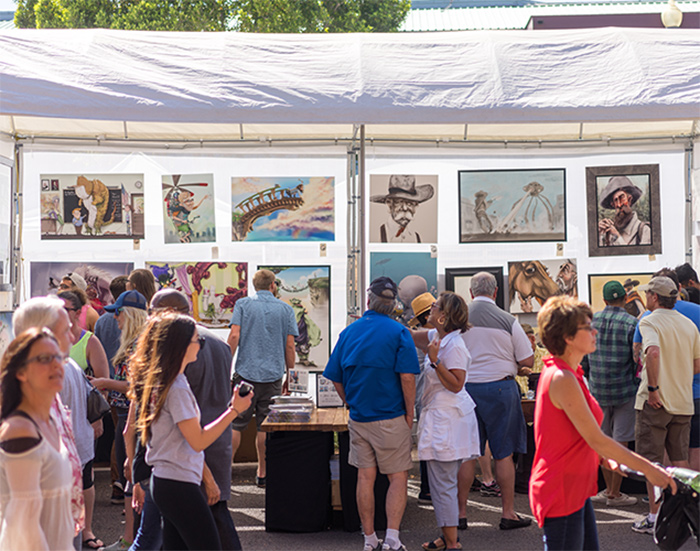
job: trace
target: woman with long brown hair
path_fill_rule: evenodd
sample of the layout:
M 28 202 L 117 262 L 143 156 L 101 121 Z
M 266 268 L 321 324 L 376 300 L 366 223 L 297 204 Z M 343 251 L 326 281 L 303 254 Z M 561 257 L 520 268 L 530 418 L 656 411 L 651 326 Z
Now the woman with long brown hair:
M 204 450 L 220 436 L 228 424 L 250 406 L 253 392 L 242 398 L 237 387 L 230 404 L 218 418 L 205 427 L 200 426 L 199 408 L 183 372 L 188 364 L 195 360 L 204 340 L 199 338 L 194 320 L 187 316 L 165 312 L 152 318 L 139 340 L 135 354 L 132 358 L 130 396 L 139 402 L 137 427 L 141 432 L 141 441 L 147 445 L 146 460 L 153 468 L 151 493 L 163 517 L 163 549 L 220 549 L 221 545 L 213 517 L 200 488 L 204 466 Z
M 78 534 L 72 513 L 71 495 L 74 482 L 70 457 L 71 451 L 62 438 L 59 428 L 60 421 L 54 407 L 58 393 L 62 389 L 64 374 L 64 357 L 54 336 L 48 329 L 33 328 L 24 332 L 12 341 L 3 357 L 0 372 L 0 519 L 0 550 L 32 549 L 48 549 L 73 550 L 73 538 Z

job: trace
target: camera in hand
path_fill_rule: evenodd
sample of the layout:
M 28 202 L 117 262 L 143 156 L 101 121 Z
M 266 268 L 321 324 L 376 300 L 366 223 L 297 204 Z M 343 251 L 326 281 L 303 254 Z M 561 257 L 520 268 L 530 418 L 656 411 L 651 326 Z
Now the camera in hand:
M 239 388 L 239 392 L 238 392 L 240 397 L 244 397 L 248 395 L 253 389 L 253 387 L 254 386 L 244 381 L 240 383 Z

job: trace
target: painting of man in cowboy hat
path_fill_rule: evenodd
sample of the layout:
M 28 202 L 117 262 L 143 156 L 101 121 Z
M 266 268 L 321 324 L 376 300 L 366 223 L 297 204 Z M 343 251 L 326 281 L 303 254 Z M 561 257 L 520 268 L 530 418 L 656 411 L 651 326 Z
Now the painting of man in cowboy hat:
M 435 243 L 437 239 L 437 200 L 436 196 L 437 176 L 395 175 L 371 175 L 370 180 L 370 188 L 374 194 L 370 196 L 370 241 L 386 243 Z M 380 206 L 385 204 L 386 210 Z
M 605 212 L 602 212 L 598 223 L 599 241 L 600 246 L 613 246 L 646 245 L 651 244 L 651 229 L 649 221 L 649 205 L 648 200 L 641 204 L 640 199 L 644 196 L 644 191 L 632 181 L 631 177 L 621 175 L 610 177 L 599 196 L 601 208 L 614 211 L 613 217 L 607 217 Z M 636 203 L 638 208 L 633 208 Z

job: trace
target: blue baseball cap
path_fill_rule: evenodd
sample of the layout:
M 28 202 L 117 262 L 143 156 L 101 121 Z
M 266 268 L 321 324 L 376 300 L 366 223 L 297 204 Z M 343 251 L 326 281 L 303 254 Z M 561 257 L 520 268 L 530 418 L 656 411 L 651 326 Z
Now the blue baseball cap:
M 147 303 L 146 299 L 142 294 L 135 290 L 130 290 L 122 293 L 117 299 L 115 303 L 104 307 L 104 310 L 110 312 L 114 312 L 123 307 L 130 307 L 143 310 L 147 310 Z

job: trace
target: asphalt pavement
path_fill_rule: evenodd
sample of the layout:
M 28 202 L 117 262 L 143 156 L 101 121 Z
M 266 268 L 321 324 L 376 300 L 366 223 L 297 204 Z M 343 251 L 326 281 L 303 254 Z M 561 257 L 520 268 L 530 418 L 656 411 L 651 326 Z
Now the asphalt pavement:
M 363 540 L 360 532 L 350 533 L 343 531 L 342 527 L 334 527 L 324 532 L 295 534 L 285 533 L 269 533 L 265 531 L 264 489 L 255 486 L 255 463 L 233 465 L 232 493 L 229 505 L 244 551 L 282 551 L 311 550 L 358 551 L 362 549 Z M 469 530 L 459 533 L 464 550 L 543 550 L 542 530 L 537 526 L 531 513 L 526 495 L 516 493 L 516 511 L 533 519 L 533 523 L 530 527 L 509 531 L 499 531 L 500 511 L 500 497 L 481 497 L 478 492 L 471 492 L 468 504 Z M 657 549 L 652 536 L 633 533 L 630 525 L 644 515 L 648 507 L 641 503 L 641 499 L 636 505 L 616 509 L 601 505 L 595 505 L 601 549 L 640 551 Z M 420 504 L 417 499 L 419 488 L 418 468 L 416 463 L 409 480 L 408 501 L 401 528 L 401 539 L 409 551 L 421 551 L 421 543 L 430 540 L 439 534 L 431 505 Z M 99 468 L 96 472 L 96 503 L 94 531 L 107 545 L 116 541 L 123 528 L 122 507 L 110 504 L 109 470 Z M 682 547 L 683 551 L 698 549 L 690 540 Z

